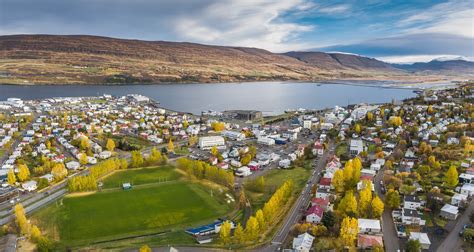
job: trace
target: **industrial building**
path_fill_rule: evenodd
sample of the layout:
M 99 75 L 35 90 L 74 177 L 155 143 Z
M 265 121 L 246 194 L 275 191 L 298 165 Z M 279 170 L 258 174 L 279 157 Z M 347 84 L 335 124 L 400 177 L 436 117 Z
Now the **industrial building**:
M 220 149 L 224 149 L 226 147 L 224 138 L 221 136 L 207 136 L 205 137 L 200 137 L 199 140 L 198 144 L 200 149 L 206 150 L 210 149 L 215 146 Z

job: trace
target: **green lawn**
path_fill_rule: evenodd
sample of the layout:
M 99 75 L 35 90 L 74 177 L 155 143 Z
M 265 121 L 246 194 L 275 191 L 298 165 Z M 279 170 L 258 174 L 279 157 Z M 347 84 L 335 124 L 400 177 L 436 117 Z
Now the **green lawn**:
M 225 216 L 234 207 L 223 202 L 223 194 L 214 190 L 212 198 L 210 194 L 210 189 L 199 184 L 195 184 L 187 181 L 174 181 L 149 187 L 135 188 L 126 191 L 120 190 L 106 191 L 84 196 L 67 197 L 37 212 L 33 217 L 48 234 L 60 242 L 61 246 L 82 246 L 94 241 L 103 241 L 117 238 L 163 231 L 168 230 L 182 231 L 187 227 L 193 227 L 199 224 L 207 223 L 219 217 Z
M 174 167 L 167 165 L 169 166 L 164 166 L 151 168 L 147 168 L 133 169 L 118 171 L 105 179 L 103 182 L 103 189 L 114 188 L 121 188 L 122 184 L 129 182 L 133 185 L 147 184 L 152 183 L 177 180 L 181 175 L 177 172 L 176 172 Z

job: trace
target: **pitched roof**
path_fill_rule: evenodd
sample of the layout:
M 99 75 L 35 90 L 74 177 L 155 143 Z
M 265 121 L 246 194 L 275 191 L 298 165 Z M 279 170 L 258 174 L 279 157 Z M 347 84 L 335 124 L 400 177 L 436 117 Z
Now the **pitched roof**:
M 382 236 L 372 235 L 359 234 L 358 237 L 358 247 L 363 248 L 368 248 L 376 246 L 383 246 L 383 240 Z
M 322 179 L 321 177 L 319 184 L 322 185 L 326 186 L 330 186 L 331 184 L 332 179 L 331 178 L 327 178 L 323 177 Z
M 328 199 L 320 198 L 314 198 L 311 200 L 313 205 L 323 206 L 327 206 L 329 204 L 329 200 Z
M 322 217 L 324 212 L 324 211 L 320 206 L 316 205 L 315 205 L 311 207 L 307 210 L 306 215 L 306 216 L 312 214 L 314 214 L 320 217 Z

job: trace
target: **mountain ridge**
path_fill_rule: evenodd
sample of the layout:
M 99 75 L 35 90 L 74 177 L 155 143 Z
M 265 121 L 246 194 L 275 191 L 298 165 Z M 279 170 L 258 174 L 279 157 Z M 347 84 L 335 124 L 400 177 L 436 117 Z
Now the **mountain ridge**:
M 110 84 L 133 83 L 184 83 L 207 82 L 224 82 L 289 80 L 312 81 L 341 79 L 388 78 L 408 75 L 409 71 L 369 57 L 340 53 L 308 52 L 290 52 L 280 54 L 257 48 L 229 46 L 218 46 L 184 42 L 152 41 L 113 38 L 88 35 L 8 35 L 0 37 L 0 82 L 15 84 Z

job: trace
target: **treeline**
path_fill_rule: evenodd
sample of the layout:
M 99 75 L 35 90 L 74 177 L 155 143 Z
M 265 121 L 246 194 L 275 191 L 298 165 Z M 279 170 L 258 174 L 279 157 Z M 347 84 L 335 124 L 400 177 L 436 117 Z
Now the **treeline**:
M 120 159 L 114 158 L 116 159 L 109 159 L 98 164 L 94 166 L 89 169 L 89 175 L 83 176 L 79 176 L 71 177 L 68 181 L 68 188 L 70 192 L 75 192 L 92 191 L 97 190 L 97 179 L 102 176 L 116 170 L 123 169 L 128 169 L 128 163 L 126 159 Z
M 197 160 L 191 160 L 186 158 L 182 158 L 177 161 L 177 167 L 185 172 L 190 176 L 200 179 L 206 179 L 214 182 L 228 187 L 233 189 L 234 183 L 234 176 L 232 172 L 228 172 L 222 169 L 217 168 L 216 166 L 212 166 L 205 162 Z
M 263 208 L 256 211 L 255 215 L 250 217 L 247 221 L 244 230 L 240 222 L 237 226 L 231 240 L 230 233 L 225 229 L 221 229 L 220 238 L 223 243 L 227 245 L 232 242 L 233 244 L 240 245 L 250 243 L 255 244 L 258 240 L 260 236 L 265 234 L 278 218 L 284 209 L 284 206 L 290 197 L 293 190 L 293 184 L 292 180 L 287 180 L 283 185 L 279 187 L 267 202 L 265 203 Z

